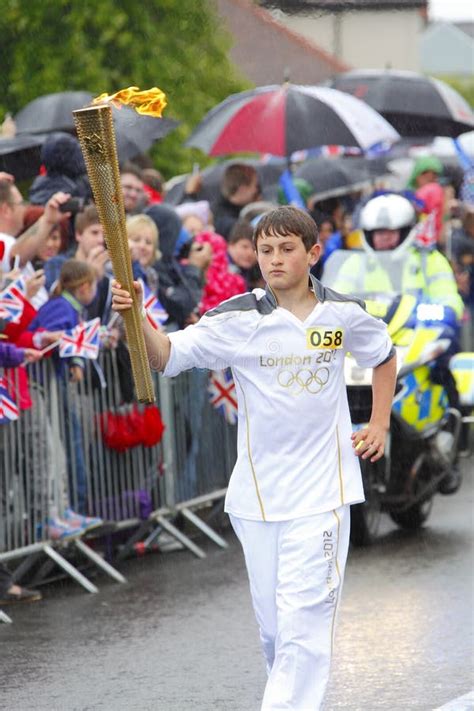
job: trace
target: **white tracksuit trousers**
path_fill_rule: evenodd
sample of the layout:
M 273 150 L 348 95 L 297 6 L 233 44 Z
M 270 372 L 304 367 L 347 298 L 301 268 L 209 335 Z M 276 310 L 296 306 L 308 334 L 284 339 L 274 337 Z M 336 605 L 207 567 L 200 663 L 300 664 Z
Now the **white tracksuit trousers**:
M 349 542 L 350 522 L 350 506 L 344 506 L 333 511 L 288 521 L 264 522 L 243 519 L 230 515 L 233 528 L 242 545 L 249 577 L 252 600 L 267 666 L 268 676 L 261 711 L 318 711 L 321 707 L 329 675 L 337 607 L 340 597 Z

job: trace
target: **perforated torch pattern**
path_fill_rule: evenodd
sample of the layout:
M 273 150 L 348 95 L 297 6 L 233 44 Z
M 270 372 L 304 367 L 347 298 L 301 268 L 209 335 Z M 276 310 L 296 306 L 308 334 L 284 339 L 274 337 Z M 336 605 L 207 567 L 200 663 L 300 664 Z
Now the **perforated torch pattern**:
M 142 402 L 153 402 L 155 398 L 151 375 L 141 323 L 141 316 L 133 286 L 133 273 L 127 235 L 125 213 L 120 181 L 120 176 L 111 106 L 103 105 L 74 111 L 73 115 L 90 182 L 101 223 L 104 229 L 106 243 L 112 262 L 114 275 L 119 283 L 132 294 L 134 300 L 131 309 L 123 313 L 132 369 L 138 400 Z

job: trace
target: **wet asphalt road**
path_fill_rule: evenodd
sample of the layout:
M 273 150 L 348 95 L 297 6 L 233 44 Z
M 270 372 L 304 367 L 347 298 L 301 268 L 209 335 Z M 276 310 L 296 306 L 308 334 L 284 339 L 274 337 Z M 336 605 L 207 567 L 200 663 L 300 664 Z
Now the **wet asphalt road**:
M 200 561 L 187 552 L 153 554 L 124 563 L 120 568 L 129 581 L 122 586 L 100 575 L 95 580 L 100 589 L 99 595 L 87 594 L 73 582 L 46 587 L 43 602 L 7 609 L 15 624 L 0 626 L 0 708 L 10 711 L 211 711 L 258 711 L 265 677 L 240 548 L 230 531 L 226 535 L 230 547 L 227 551 L 204 543 L 208 558 Z M 341 608 L 332 677 L 324 710 L 373 711 L 380 709 L 431 711 L 473 689 L 473 675 L 473 473 L 469 472 L 459 493 L 450 497 L 438 496 L 428 526 L 416 535 L 400 531 L 385 518 L 379 542 L 369 549 L 351 550 Z M 474 706 L 461 704 L 449 711 L 463 711 Z

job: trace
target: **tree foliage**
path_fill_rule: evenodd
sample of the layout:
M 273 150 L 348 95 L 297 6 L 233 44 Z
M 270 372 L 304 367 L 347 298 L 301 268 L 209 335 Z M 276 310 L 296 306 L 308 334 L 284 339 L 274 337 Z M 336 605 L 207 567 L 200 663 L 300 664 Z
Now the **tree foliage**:
M 155 164 L 167 177 L 189 169 L 193 160 L 202 159 L 202 154 L 183 147 L 184 140 L 209 109 L 230 94 L 249 86 L 229 61 L 227 53 L 231 40 L 220 24 L 212 0 L 98 0 L 2 0 L 0 16 L 0 58 L 2 70 L 0 74 L 0 122 L 7 111 L 14 114 L 28 102 L 40 95 L 65 90 L 86 90 L 96 94 L 115 91 L 133 84 L 143 89 L 158 85 L 167 95 L 169 103 L 164 115 L 179 120 L 183 123 L 154 149 Z
M 468 103 L 472 107 L 474 107 L 474 79 L 471 77 L 449 76 L 440 76 L 439 78 L 443 81 L 448 84 L 460 94 Z

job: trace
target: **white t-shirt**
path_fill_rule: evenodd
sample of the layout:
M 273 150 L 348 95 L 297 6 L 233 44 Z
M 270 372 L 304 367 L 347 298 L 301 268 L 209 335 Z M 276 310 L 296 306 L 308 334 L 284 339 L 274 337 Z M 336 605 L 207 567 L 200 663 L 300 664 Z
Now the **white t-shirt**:
M 261 289 L 230 299 L 202 317 L 197 324 L 170 334 L 171 354 L 163 375 L 172 377 L 184 370 L 195 367 L 215 369 L 232 367 L 238 402 L 238 456 L 227 491 L 225 510 L 240 518 L 271 521 L 286 520 L 332 510 L 342 505 L 364 501 L 364 495 L 358 458 L 354 454 L 351 441 L 351 423 L 344 380 L 344 357 L 349 350 L 361 367 L 375 367 L 388 358 L 393 348 L 384 323 L 367 314 L 360 304 L 332 292 L 313 280 L 319 301 L 303 323 L 288 310 L 277 306 L 272 296 Z

